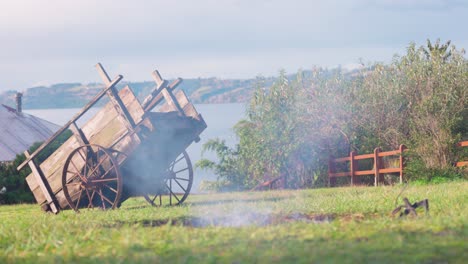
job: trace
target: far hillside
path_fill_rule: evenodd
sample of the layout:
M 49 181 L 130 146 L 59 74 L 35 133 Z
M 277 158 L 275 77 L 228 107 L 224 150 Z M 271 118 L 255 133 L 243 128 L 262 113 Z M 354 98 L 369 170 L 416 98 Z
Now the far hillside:
M 23 100 L 24 108 L 29 109 L 60 108 L 77 108 L 81 107 L 91 100 L 98 92 L 104 88 L 104 85 L 100 83 L 90 83 L 86 84 L 80 83 L 61 83 L 48 86 L 41 86 L 28 88 L 24 90 Z M 207 78 L 197 78 L 195 79 L 185 79 L 179 87 L 186 92 L 190 99 L 195 103 L 236 103 L 249 101 L 256 85 L 258 83 L 257 79 L 229 79 Z M 124 82 L 120 84 L 119 89 L 128 84 L 140 100 L 143 100 L 150 92 L 155 87 L 155 83 L 151 81 L 143 82 Z M 0 103 L 12 106 L 15 104 L 14 96 L 17 91 L 11 90 L 0 94 Z M 263 84 L 269 87 L 273 82 L 273 77 L 265 78 Z
M 214 77 L 212 78 L 200 78 L 184 79 L 179 88 L 185 91 L 193 103 L 240 103 L 249 102 L 255 90 L 259 86 L 266 88 L 270 87 L 276 79 L 276 77 L 260 77 L 248 79 L 219 79 Z M 23 91 L 23 108 L 28 109 L 69 108 L 80 108 L 90 101 L 98 92 L 105 87 L 102 83 L 60 83 L 47 86 L 40 86 L 28 88 Z M 143 82 L 122 82 L 118 86 L 119 89 L 126 85 L 130 86 L 141 102 L 155 87 L 155 83 L 151 81 L 145 81 Z M 15 106 L 15 95 L 16 91 L 12 89 L 6 92 L 0 94 L 0 104 Z M 304 71 L 303 75 L 310 75 L 313 71 Z M 289 75 L 288 78 L 294 79 L 296 75 Z M 332 76 L 334 70 L 326 71 Z M 168 80 L 170 84 L 174 80 Z

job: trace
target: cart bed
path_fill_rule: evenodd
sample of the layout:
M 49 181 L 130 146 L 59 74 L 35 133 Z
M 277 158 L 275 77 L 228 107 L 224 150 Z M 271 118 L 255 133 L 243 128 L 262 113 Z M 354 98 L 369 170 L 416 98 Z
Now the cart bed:
M 114 105 L 109 102 L 94 116 L 88 121 L 81 129 L 88 140 L 90 144 L 95 144 L 107 147 L 111 146 L 113 143 L 128 131 L 124 123 L 118 115 L 117 111 L 114 110 Z M 61 179 L 64 165 L 69 153 L 80 146 L 80 140 L 74 135 L 73 135 L 50 156 L 43 162 L 40 165 L 50 186 L 52 192 L 54 193 L 61 208 L 64 208 L 68 205 L 62 193 Z M 141 122 L 144 112 L 139 102 L 129 87 L 127 86 L 119 92 L 119 96 L 131 115 L 135 122 Z M 129 154 L 140 142 L 136 134 L 124 137 L 112 148 Z M 31 173 L 26 180 L 38 204 L 46 203 L 46 199 L 43 192 L 42 192 L 36 179 Z

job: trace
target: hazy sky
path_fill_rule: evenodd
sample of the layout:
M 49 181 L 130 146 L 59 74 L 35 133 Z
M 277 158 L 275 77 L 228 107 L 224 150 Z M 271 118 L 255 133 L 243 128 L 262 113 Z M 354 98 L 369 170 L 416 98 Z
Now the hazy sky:
M 22 90 L 30 86 L 63 82 L 86 82 L 101 81 L 94 67 L 97 62 L 103 63 L 111 76 L 122 74 L 126 80 L 133 81 L 150 80 L 150 72 L 157 67 L 165 78 L 190 77 L 250 78 L 260 74 L 267 76 L 276 74 L 281 67 L 293 73 L 300 68 L 309 69 L 315 65 L 327 67 L 356 64 L 361 57 L 366 61 L 390 61 L 394 53 L 402 53 L 410 41 L 424 45 L 426 38 L 450 40 L 459 48 L 468 48 L 468 0 L 360 0 L 324 1 L 302 0 L 239 1 L 203 0 L 192 1 L 116 0 L 0 0 L 0 91 L 9 89 Z

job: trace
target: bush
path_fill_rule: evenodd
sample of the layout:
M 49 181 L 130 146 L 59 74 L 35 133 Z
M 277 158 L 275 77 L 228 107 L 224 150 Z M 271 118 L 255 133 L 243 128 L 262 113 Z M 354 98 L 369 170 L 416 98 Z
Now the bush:
M 26 158 L 24 154 L 16 156 L 15 160 L 10 163 L 6 163 L 0 164 L 0 188 L 5 187 L 7 192 L 0 194 L 0 203 L 12 204 L 19 203 L 29 203 L 34 202 L 34 197 L 25 180 L 27 176 L 31 173 L 31 169 L 27 166 L 18 172 L 16 169 Z M 35 159 L 37 164 L 41 163 L 72 135 L 71 131 L 67 131 L 62 134 L 40 153 Z M 41 146 L 42 142 L 36 142 L 27 150 L 31 153 Z
M 223 183 L 252 187 L 261 182 L 282 176 L 287 179 L 284 187 L 297 188 L 323 186 L 327 181 L 327 161 L 330 156 L 339 157 L 348 156 L 350 151 L 361 153 L 372 153 L 374 148 L 397 149 L 400 144 L 405 144 L 412 152 L 407 161 L 408 169 L 406 174 L 411 180 L 436 181 L 466 177 L 466 171 L 452 168 L 454 163 L 466 157 L 466 150 L 456 149 L 455 144 L 462 139 L 468 140 L 468 66 L 464 50 L 458 50 L 448 42 L 442 45 L 439 40 L 433 45 L 429 40 L 426 46 L 417 47 L 414 43 L 410 44 L 404 56 L 395 56 L 392 64 L 386 65 L 376 63 L 357 71 L 326 70 L 318 68 L 307 74 L 299 73 L 295 78 L 289 78 L 282 72 L 273 86 L 267 90 L 260 84 L 256 90 L 248 108 L 248 117 L 234 127 L 240 143 L 232 150 L 222 144 L 214 148 L 208 144 L 205 149 L 216 150 L 221 163 L 202 161 L 201 167 L 214 169 Z

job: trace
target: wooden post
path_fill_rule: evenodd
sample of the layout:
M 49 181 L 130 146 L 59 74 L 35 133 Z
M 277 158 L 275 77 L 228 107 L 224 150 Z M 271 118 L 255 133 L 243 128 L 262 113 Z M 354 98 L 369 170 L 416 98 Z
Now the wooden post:
M 44 195 L 51 210 L 56 215 L 59 211 L 59 207 L 57 203 L 56 202 L 55 197 L 50 189 L 50 187 L 48 184 L 46 179 L 43 174 L 41 169 L 35 163 L 33 159 L 30 159 L 27 164 L 28 164 L 40 188 Z M 25 153 L 26 158 L 30 158 L 30 155 L 28 151 L 23 152 Z
M 154 96 L 151 95 L 144 100 L 143 109 L 146 111 L 144 112 L 148 112 L 150 111 L 160 103 L 163 99 L 163 97 L 161 93 L 160 92 L 158 93 L 156 92 Z M 182 84 L 182 79 L 180 78 L 178 78 L 167 87 L 167 88 L 169 91 L 173 91 L 181 82 Z
M 123 119 L 125 124 L 129 130 L 129 131 L 133 131 L 135 127 L 135 123 L 133 119 L 122 101 L 119 96 L 116 88 L 114 87 L 113 87 L 106 91 L 117 112 Z M 111 84 L 111 80 L 103 67 L 99 62 L 96 66 L 101 76 L 106 86 L 108 86 Z
M 331 176 L 334 172 L 335 173 L 334 159 L 333 156 L 330 155 L 329 157 L 328 166 L 328 175 L 329 187 L 334 187 L 336 183 L 336 178 Z
M 181 115 L 185 115 L 184 111 L 183 110 L 175 97 L 171 92 L 167 90 L 169 89 L 163 88 L 161 92 L 167 102 L 174 110 L 178 111 Z
M 357 183 L 355 177 L 355 171 L 357 171 L 356 161 L 355 159 L 356 153 L 357 152 L 354 151 L 350 152 L 350 166 L 351 182 L 351 186 L 353 186 Z
M 82 146 L 90 144 L 88 140 L 82 131 L 76 124 L 74 121 L 70 126 L 70 130 L 72 131 L 75 136 L 75 137 L 80 144 Z
M 403 154 L 403 152 L 408 148 L 403 144 L 399 146 L 400 155 L 399 159 L 400 175 L 400 184 L 403 183 L 404 175 L 405 158 Z
M 380 148 L 375 148 L 374 153 L 374 172 L 375 176 L 374 185 L 377 186 L 379 185 L 380 176 L 380 172 L 379 171 L 381 168 L 381 164 L 379 154 L 381 150 Z
M 160 74 L 156 69 L 152 74 L 152 76 L 156 83 L 156 87 L 152 91 L 144 100 L 142 104 L 142 106 L 144 109 L 151 103 L 152 99 L 160 93 L 163 88 L 167 87 L 167 81 L 163 79 L 162 78 Z

